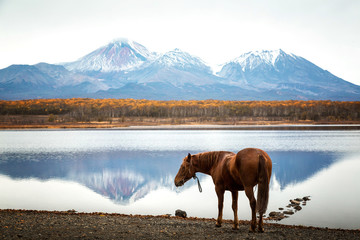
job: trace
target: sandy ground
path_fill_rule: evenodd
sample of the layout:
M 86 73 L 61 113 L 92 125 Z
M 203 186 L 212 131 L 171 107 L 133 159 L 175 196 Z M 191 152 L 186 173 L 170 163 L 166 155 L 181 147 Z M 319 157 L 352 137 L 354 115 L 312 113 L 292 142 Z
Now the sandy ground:
M 265 224 L 265 233 L 253 233 L 249 232 L 249 222 L 243 221 L 240 222 L 239 230 L 233 230 L 231 221 L 225 221 L 221 228 L 215 228 L 215 219 L 182 218 L 178 217 L 160 216 L 136 216 L 116 214 L 92 213 L 59 212 L 37 211 L 12 210 L 0 210 L 0 239 L 270 239 L 324 239 L 328 240 L 335 239 L 360 239 L 360 230 L 348 230 L 306 227 L 296 226 L 290 226 L 275 224 Z

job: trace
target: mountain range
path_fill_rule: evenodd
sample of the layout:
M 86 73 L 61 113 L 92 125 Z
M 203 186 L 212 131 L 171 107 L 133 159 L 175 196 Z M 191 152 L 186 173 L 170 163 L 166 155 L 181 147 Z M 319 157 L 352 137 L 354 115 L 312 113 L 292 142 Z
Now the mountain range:
M 136 42 L 125 39 L 118 39 L 104 46 L 73 62 L 57 64 L 40 63 L 33 65 L 13 65 L 0 70 L 0 99 L 9 100 L 44 98 L 65 98 L 80 97 L 103 98 L 126 98 L 164 100 L 196 100 L 207 99 L 240 100 L 336 100 L 352 101 L 360 99 L 360 86 L 348 82 L 319 67 L 307 60 L 291 53 L 287 53 L 280 49 L 271 51 L 266 50 L 248 52 L 222 65 L 221 70 L 216 73 L 201 59 L 179 49 L 175 49 L 163 54 L 151 52 L 144 46 Z

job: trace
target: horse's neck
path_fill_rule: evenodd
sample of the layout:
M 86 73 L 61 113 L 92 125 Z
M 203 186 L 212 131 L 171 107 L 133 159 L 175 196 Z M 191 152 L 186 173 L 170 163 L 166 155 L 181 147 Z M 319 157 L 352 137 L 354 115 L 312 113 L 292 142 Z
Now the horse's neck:
M 197 171 L 205 174 L 209 174 L 210 176 L 210 173 L 213 167 L 217 165 L 219 161 L 219 154 L 217 154 L 214 152 L 211 152 L 207 153 L 203 153 L 199 154 L 199 157 L 197 163 Z
M 199 172 L 207 174 L 212 175 L 212 171 L 220 165 L 227 161 L 231 164 L 235 163 L 236 156 L 237 155 L 231 152 L 221 151 L 214 151 L 216 152 L 212 152 L 200 153 L 198 156 L 198 164 L 196 171 Z

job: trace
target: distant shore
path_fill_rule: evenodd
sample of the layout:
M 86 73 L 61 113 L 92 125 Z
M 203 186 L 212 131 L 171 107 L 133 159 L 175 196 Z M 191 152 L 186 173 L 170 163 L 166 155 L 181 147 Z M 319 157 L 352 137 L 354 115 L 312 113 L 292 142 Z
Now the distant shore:
M 117 124 L 95 123 L 78 123 L 56 124 L 29 124 L 25 125 L 9 124 L 4 124 L 0 125 L 0 130 L 8 130 L 31 129 L 35 130 L 38 129 L 47 129 L 51 130 L 62 129 L 74 130 L 79 129 L 97 129 L 126 130 L 360 130 L 360 122 L 326 123 L 304 122 L 288 123 L 290 122 L 244 122 L 246 123 L 234 124 L 221 124 L 217 123 L 205 124 L 153 124 L 149 125 L 143 124 L 125 125 Z
M 329 124 L 327 125 L 301 125 L 298 124 L 294 125 L 169 125 L 147 126 L 132 126 L 124 128 L 116 128 L 114 129 L 127 130 L 360 130 L 360 124 L 342 125 Z
M 172 217 L 168 215 L 156 216 L 112 214 L 100 213 L 77 213 L 72 210 L 66 212 L 19 210 L 0 210 L 0 238 L 5 239 L 114 239 L 225 239 L 261 239 L 265 240 L 276 239 L 325 239 L 329 240 L 336 239 L 359 239 L 360 235 L 360 230 L 352 230 L 334 229 L 274 224 L 265 223 L 265 232 L 261 233 L 257 232 L 253 233 L 249 232 L 249 221 L 239 221 L 239 230 L 232 230 L 232 221 L 225 220 L 221 228 L 216 228 L 214 219 Z

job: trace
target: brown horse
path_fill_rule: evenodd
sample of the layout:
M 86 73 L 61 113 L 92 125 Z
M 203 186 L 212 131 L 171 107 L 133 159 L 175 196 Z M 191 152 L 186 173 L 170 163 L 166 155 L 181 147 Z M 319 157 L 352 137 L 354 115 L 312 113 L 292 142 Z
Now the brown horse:
M 184 159 L 176 176 L 174 182 L 177 187 L 182 185 L 190 179 L 196 177 L 196 172 L 200 172 L 211 176 L 215 185 L 215 189 L 218 199 L 218 217 L 215 226 L 220 227 L 222 223 L 223 200 L 225 190 L 231 191 L 232 195 L 232 207 L 234 214 L 234 222 L 233 229 L 238 229 L 237 203 L 238 199 L 238 191 L 244 191 L 249 200 L 252 213 L 252 217 L 250 230 L 254 232 L 256 227 L 256 210 L 259 214 L 259 221 L 258 230 L 263 233 L 263 215 L 266 211 L 268 203 L 269 191 L 269 185 L 272 169 L 272 163 L 270 158 L 267 153 L 262 150 L 254 148 L 247 148 L 240 151 L 236 154 L 231 152 L 218 151 L 199 153 L 195 155 L 188 154 Z M 258 183 L 258 190 L 257 201 L 254 196 L 253 187 Z

